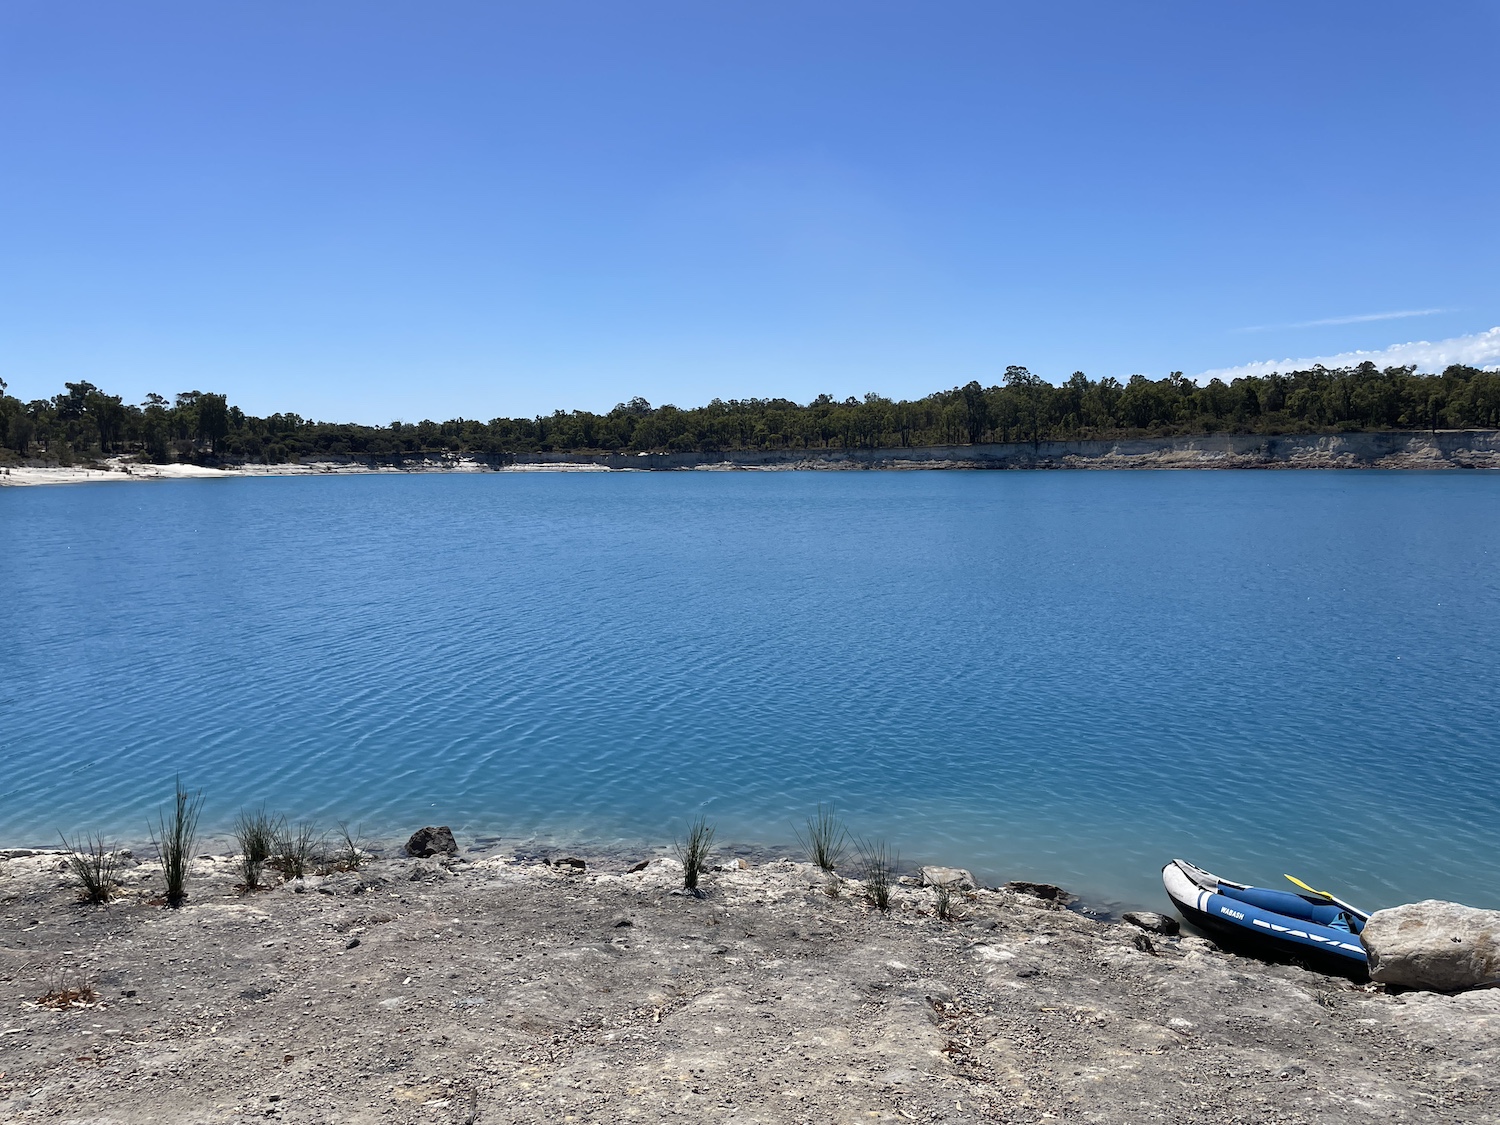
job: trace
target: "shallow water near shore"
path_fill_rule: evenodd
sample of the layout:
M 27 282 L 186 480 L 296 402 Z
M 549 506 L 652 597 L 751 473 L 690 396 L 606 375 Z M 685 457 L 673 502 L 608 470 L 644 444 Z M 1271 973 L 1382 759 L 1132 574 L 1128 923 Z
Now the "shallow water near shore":
M 958 863 L 985 877 L 1055 881 L 1096 900 L 1163 907 L 1157 870 L 1175 854 L 1233 877 L 1275 883 L 1285 870 L 1372 908 L 1430 896 L 1500 907 L 1500 475 L 1444 473 L 935 473 L 411 474 L 0 490 L 0 667 L 0 845 L 55 842 L 57 830 L 101 829 L 138 839 L 178 773 L 206 795 L 205 828 L 223 829 L 242 805 L 364 825 L 380 836 L 435 821 L 471 834 L 661 843 L 701 810 L 725 839 L 781 844 L 820 801 L 834 801 L 857 834 L 884 837 L 911 860 Z

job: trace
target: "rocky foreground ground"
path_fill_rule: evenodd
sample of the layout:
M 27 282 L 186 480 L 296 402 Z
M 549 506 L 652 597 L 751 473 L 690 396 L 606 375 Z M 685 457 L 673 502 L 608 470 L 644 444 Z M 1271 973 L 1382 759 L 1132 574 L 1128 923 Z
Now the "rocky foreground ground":
M 611 1122 L 615 1121 L 832 1122 L 1427 1122 L 1500 1120 L 1500 992 L 1390 995 L 1376 987 L 1230 956 L 1197 937 L 1170 937 L 1082 916 L 1029 895 L 986 890 L 959 897 L 960 920 L 938 919 L 933 889 L 901 885 L 889 915 L 873 909 L 846 880 L 835 897 L 818 869 L 785 860 L 709 873 L 701 897 L 681 893 L 681 867 L 662 857 L 633 873 L 626 859 L 590 856 L 586 871 L 493 848 L 450 859 L 377 859 L 361 869 L 244 896 L 228 856 L 197 860 L 189 902 L 179 911 L 160 906 L 161 870 L 150 862 L 128 868 L 121 898 L 102 907 L 79 904 L 56 855 L 5 853 L 0 872 L 0 1121 L 135 1122 Z

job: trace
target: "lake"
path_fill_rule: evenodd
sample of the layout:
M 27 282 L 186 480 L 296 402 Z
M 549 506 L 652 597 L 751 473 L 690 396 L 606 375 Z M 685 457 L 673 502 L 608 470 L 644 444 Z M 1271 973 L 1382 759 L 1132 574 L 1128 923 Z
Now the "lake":
M 1166 908 L 1157 872 L 1174 855 L 1233 877 L 1276 884 L 1285 870 L 1370 908 L 1431 896 L 1500 907 L 1500 476 L 1481 473 L 1222 472 L 495 473 L 296 477 L 0 489 L 0 846 L 56 842 L 57 832 L 99 829 L 137 840 L 177 775 L 206 794 L 205 828 L 224 829 L 242 806 L 260 805 L 395 837 L 423 824 L 551 842 L 663 843 L 701 811 L 717 823 L 720 840 L 782 845 L 819 802 L 834 802 L 856 834 L 884 838 L 908 860 L 966 865 L 984 878 L 1055 881 L 1096 901 Z

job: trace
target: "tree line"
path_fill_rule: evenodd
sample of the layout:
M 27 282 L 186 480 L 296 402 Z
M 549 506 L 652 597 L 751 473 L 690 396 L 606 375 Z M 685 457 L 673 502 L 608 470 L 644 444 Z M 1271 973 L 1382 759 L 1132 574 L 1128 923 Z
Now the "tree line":
M 63 394 L 26 402 L 8 394 L 0 379 L 0 457 L 66 463 L 124 454 L 159 463 L 182 460 L 210 463 L 281 462 L 319 456 L 392 457 L 430 453 L 647 452 L 868 448 L 1157 436 L 1222 432 L 1275 434 L 1454 428 L 1500 428 L 1500 373 L 1454 364 L 1440 374 L 1419 374 L 1411 367 L 1378 368 L 1368 361 L 1354 368 L 1304 370 L 1196 384 L 1177 371 L 1158 381 L 1144 377 L 1090 379 L 1079 371 L 1060 384 L 1050 384 L 1021 366 L 1008 367 L 999 383 L 987 387 L 976 381 L 915 400 L 894 400 L 873 393 L 840 401 L 823 394 L 804 405 L 785 399 L 716 399 L 700 407 L 655 406 L 637 397 L 605 413 L 560 410 L 531 418 L 402 422 L 381 426 L 316 421 L 288 412 L 256 417 L 229 403 L 225 395 L 194 390 L 130 405 L 89 382 L 65 383 Z

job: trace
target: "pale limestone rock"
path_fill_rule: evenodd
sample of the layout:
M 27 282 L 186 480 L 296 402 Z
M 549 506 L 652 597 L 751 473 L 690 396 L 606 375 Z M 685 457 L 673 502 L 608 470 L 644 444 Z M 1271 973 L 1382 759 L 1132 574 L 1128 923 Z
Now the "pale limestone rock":
M 1500 911 L 1481 910 L 1439 900 L 1429 900 L 1375 912 L 1360 935 L 1369 957 L 1371 978 L 1377 982 L 1405 988 L 1454 991 L 1500 982 Z

